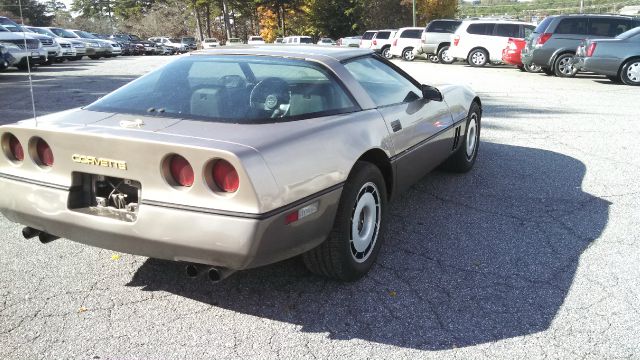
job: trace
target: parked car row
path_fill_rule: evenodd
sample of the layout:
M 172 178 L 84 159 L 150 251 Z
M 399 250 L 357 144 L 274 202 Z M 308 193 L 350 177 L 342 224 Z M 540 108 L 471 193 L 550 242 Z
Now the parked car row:
M 536 26 L 522 21 L 487 19 L 466 20 L 444 19 L 433 20 L 424 28 L 409 27 L 397 29 L 369 30 L 362 35 L 358 46 L 372 49 L 387 58 L 399 57 L 410 62 L 418 55 L 435 62 L 450 64 L 456 61 L 464 61 L 474 67 L 503 63 L 513 65 L 523 71 L 540 72 L 561 77 L 573 77 L 579 71 L 593 72 L 607 76 L 613 81 L 633 85 L 640 85 L 640 29 L 640 19 L 621 15 L 592 15 L 591 14 L 549 16 Z

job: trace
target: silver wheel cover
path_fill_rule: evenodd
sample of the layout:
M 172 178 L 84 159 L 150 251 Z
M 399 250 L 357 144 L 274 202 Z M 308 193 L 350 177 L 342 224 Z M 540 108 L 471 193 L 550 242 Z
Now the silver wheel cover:
M 371 254 L 375 246 L 378 236 L 381 218 L 381 204 L 379 192 L 376 186 L 372 181 L 364 184 L 358 192 L 355 204 L 352 213 L 350 221 L 350 244 L 351 254 L 354 260 L 359 263 L 365 262 Z
M 477 114 L 473 113 L 470 120 L 467 131 L 466 142 L 465 141 L 466 147 L 466 154 L 468 159 L 472 159 L 474 155 L 476 150 L 478 137 L 477 134 Z
M 442 51 L 442 57 L 443 61 L 450 62 L 454 59 L 450 56 L 449 55 L 449 49 Z
M 572 57 L 566 57 L 562 59 L 561 59 L 558 64 L 558 68 L 560 72 L 566 75 L 570 75 L 573 74 L 574 70 L 572 65 L 571 64 Z
M 640 62 L 634 62 L 628 66 L 626 73 L 628 79 L 633 82 L 636 83 L 640 83 Z
M 486 58 L 483 52 L 477 51 L 472 54 L 472 62 L 476 65 L 480 65 L 486 62 Z

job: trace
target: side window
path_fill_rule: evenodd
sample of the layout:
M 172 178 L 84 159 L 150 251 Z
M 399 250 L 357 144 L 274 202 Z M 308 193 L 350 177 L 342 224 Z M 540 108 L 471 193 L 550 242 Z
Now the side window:
M 377 39 L 389 39 L 390 35 L 390 32 L 386 31 L 381 31 L 380 33 L 379 31 L 375 37 Z
M 561 20 L 555 31 L 556 34 L 567 34 L 586 35 L 588 34 L 587 19 L 585 18 L 566 18 Z
M 406 38 L 419 39 L 421 38 L 422 30 L 420 29 L 406 29 L 408 30 L 404 30 L 401 35 L 400 38 Z
M 527 39 L 532 35 L 535 30 L 535 27 L 531 25 L 523 25 L 524 38 Z
M 496 36 L 506 37 L 519 38 L 520 36 L 520 26 L 517 24 L 497 24 L 496 27 Z
M 413 101 L 421 97 L 421 90 L 410 81 L 388 65 L 372 57 L 366 57 L 353 60 L 345 64 L 346 69 L 348 70 L 366 91 L 378 107 Z
M 468 34 L 480 35 L 491 35 L 493 32 L 494 24 L 492 23 L 479 23 L 475 24 L 471 24 L 467 29 Z
M 630 20 L 625 19 L 605 18 L 595 18 L 590 20 L 589 35 L 607 37 L 614 37 L 634 27 L 635 24 Z

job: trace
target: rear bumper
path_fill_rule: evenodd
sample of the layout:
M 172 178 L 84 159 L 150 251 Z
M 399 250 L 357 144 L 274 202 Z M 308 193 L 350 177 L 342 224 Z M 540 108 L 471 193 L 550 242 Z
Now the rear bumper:
M 585 72 L 593 72 L 599 74 L 611 76 L 617 76 L 621 61 L 618 59 L 613 58 L 593 57 L 587 57 L 575 56 L 572 61 L 572 65 L 580 71 Z
M 504 49 L 502 55 L 502 61 L 505 63 L 510 65 L 521 66 L 523 65 L 521 54 L 521 51 L 517 50 L 512 50 Z
M 137 218 L 133 223 L 71 210 L 67 207 L 69 190 L 53 185 L 31 183 L 20 179 L 0 174 L 0 210 L 9 220 L 80 243 L 121 252 L 169 260 L 191 262 L 214 265 L 236 270 L 265 265 L 298 255 L 319 245 L 329 233 L 333 225 L 342 187 L 333 188 L 292 207 L 262 215 L 241 214 L 235 215 L 217 213 L 203 209 L 198 210 L 182 208 L 171 204 L 143 203 L 139 206 Z M 318 201 L 318 212 L 287 225 L 285 219 L 290 212 Z

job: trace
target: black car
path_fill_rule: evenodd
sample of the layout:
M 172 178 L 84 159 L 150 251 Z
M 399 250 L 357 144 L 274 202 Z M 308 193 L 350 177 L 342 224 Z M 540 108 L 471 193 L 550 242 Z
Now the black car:
M 145 49 L 144 45 L 139 37 L 135 35 L 127 34 L 114 34 L 109 36 L 109 39 L 113 40 L 121 44 L 122 48 L 122 55 L 142 55 L 145 53 Z

